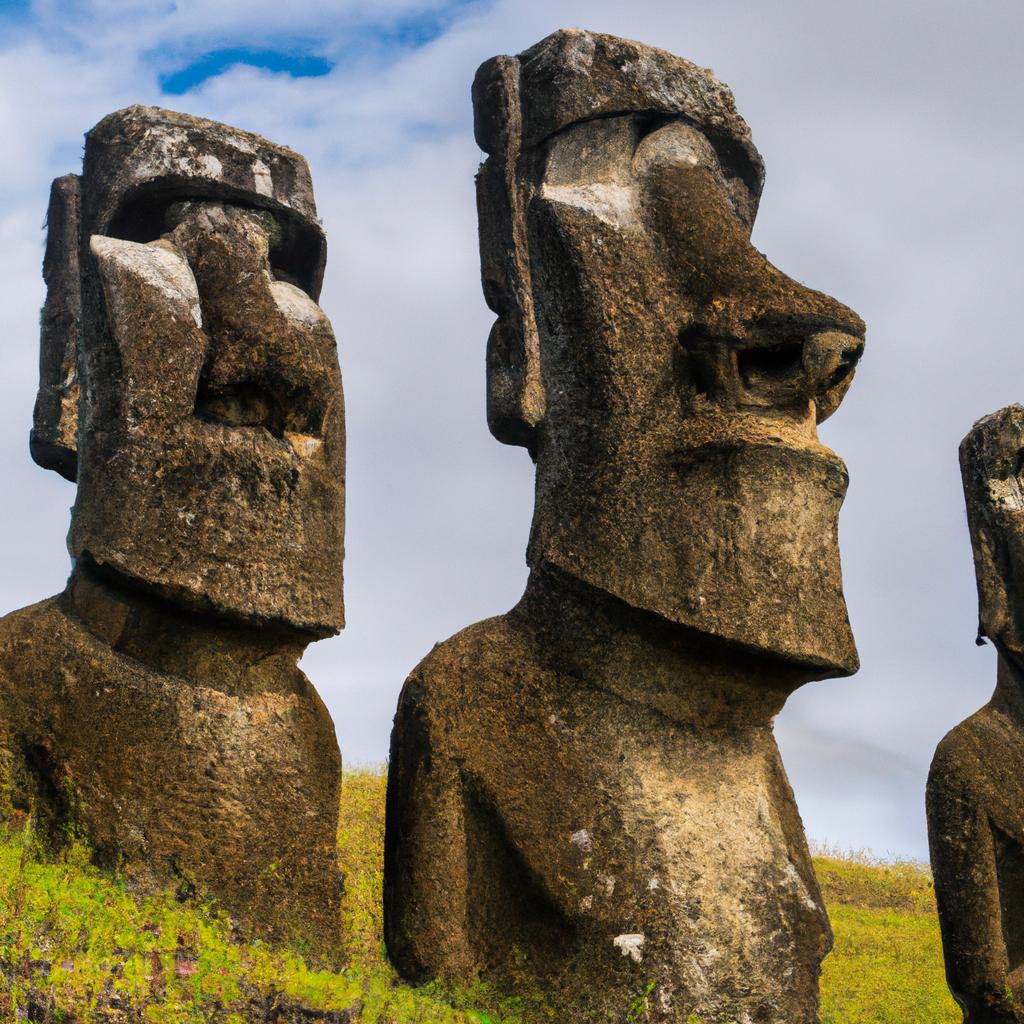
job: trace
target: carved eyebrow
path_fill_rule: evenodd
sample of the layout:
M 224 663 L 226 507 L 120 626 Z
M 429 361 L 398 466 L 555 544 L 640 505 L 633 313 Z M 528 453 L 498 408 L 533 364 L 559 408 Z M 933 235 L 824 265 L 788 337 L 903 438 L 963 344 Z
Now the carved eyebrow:
M 524 147 L 522 153 L 543 151 L 553 139 L 580 125 L 602 120 L 628 117 L 632 119 L 636 128 L 636 146 L 645 137 L 670 123 L 679 122 L 692 128 L 707 139 L 715 153 L 724 175 L 741 180 L 756 200 L 761 190 L 761 170 L 750 161 L 741 144 L 732 139 L 711 130 L 683 114 L 652 109 L 604 111 L 591 117 L 578 119 L 556 129 L 529 147 Z
M 630 118 L 635 122 L 639 119 L 649 119 L 653 126 L 644 131 L 644 135 L 672 121 L 680 121 L 693 127 L 698 131 L 703 131 L 698 125 L 684 115 L 652 110 L 623 109 L 621 110 L 603 111 L 590 117 L 583 117 L 567 123 L 553 130 L 545 136 L 528 146 L 523 146 L 522 153 L 542 150 L 555 138 L 572 130 L 578 126 L 606 120 Z

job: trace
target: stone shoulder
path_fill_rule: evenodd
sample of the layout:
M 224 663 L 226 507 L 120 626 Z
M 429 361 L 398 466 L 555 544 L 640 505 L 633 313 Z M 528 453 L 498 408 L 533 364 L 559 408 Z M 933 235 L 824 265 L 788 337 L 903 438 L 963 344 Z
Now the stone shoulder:
M 508 615 L 501 615 L 475 623 L 435 646 L 411 672 L 405 683 L 402 700 L 437 705 L 485 700 L 512 671 L 517 666 L 525 666 L 531 659 L 529 646 Z
M 48 649 L 52 649 L 58 632 L 62 630 L 66 621 L 57 606 L 58 597 L 53 597 L 17 610 L 0 618 L 0 678 L 9 673 L 22 658 L 29 657 L 38 660 L 45 656 Z
M 1004 715 L 990 705 L 985 706 L 950 730 L 937 746 L 931 765 L 928 778 L 928 790 L 933 791 L 940 788 L 948 793 L 973 794 L 985 789 L 994 763 L 1002 759 L 1009 744 L 1015 745 L 1014 729 Z
M 46 724 L 56 703 L 56 688 L 60 673 L 60 635 L 63 617 L 56 608 L 56 597 L 28 606 L 0 618 L 0 818 L 25 802 L 23 751 L 46 732 Z

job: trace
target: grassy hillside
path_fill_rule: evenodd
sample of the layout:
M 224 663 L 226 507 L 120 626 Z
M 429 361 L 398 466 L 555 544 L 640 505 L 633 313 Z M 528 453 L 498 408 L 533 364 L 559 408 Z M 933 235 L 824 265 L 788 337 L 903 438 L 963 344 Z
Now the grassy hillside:
M 831 854 L 815 858 L 815 866 L 835 933 L 834 950 L 825 961 L 822 980 L 822 1023 L 832 1024 L 956 1024 L 963 1018 L 946 988 L 934 894 L 929 872 L 914 864 L 880 865 L 860 856 L 841 858 Z
M 371 771 L 347 774 L 340 839 L 346 875 L 346 927 L 349 969 L 340 975 L 309 970 L 298 954 L 237 941 L 227 917 L 206 907 L 179 903 L 172 894 L 142 898 L 89 866 L 87 850 L 77 844 L 58 862 L 40 856 L 26 827 L 0 832 L 0 1021 L 120 1022 L 249 1024 L 252 1020 L 347 1022 L 360 1017 L 365 1024 L 516 1024 L 519 1007 L 513 1002 L 498 1003 L 488 991 L 450 992 L 435 986 L 413 989 L 400 983 L 382 955 L 380 903 L 384 779 Z M 933 895 L 928 875 L 913 865 L 883 866 L 829 855 L 816 861 L 836 935 L 835 952 L 827 959 L 823 981 L 823 1024 L 953 1024 L 961 1019 L 945 988 Z M 322 1009 L 324 1016 L 309 1017 L 298 1006 Z

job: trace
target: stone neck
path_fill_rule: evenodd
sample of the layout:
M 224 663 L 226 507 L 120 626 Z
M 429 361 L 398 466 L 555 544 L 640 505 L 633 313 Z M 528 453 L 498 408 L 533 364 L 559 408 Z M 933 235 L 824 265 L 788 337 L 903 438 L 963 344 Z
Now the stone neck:
M 525 593 L 509 617 L 534 645 L 537 659 L 546 669 L 614 694 L 622 699 L 654 708 L 677 722 L 698 725 L 767 725 L 781 709 L 792 690 L 815 677 L 814 670 L 740 648 L 669 623 L 655 615 L 633 609 L 622 602 L 554 569 L 533 569 Z
M 1001 652 L 999 656 L 997 671 L 997 683 L 991 704 L 1001 710 L 1016 722 L 1024 727 L 1024 670 L 1017 664 L 1016 660 Z
M 212 613 L 207 616 L 181 609 L 167 601 L 138 592 L 120 581 L 103 577 L 79 563 L 59 601 L 62 611 L 109 648 L 138 662 L 151 671 L 180 677 L 198 685 L 234 694 L 294 690 L 301 685 L 302 676 L 296 665 L 310 638 L 284 627 L 236 623 Z

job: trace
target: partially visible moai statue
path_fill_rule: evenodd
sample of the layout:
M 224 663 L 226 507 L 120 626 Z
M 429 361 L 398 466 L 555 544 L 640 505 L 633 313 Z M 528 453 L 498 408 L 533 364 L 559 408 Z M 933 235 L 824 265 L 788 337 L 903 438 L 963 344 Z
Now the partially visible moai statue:
M 486 301 L 497 315 L 487 352 L 489 426 L 498 440 L 526 447 L 536 462 L 536 496 L 526 594 L 512 612 L 470 627 L 431 652 L 405 684 L 392 738 L 385 863 L 385 935 L 393 959 L 405 978 L 490 979 L 525 996 L 541 992 L 558 1021 L 768 1022 L 798 1024 L 817 1020 L 819 970 L 832 938 L 795 802 L 773 737 L 772 722 L 792 690 L 811 680 L 851 674 L 859 666 L 841 586 L 836 522 L 848 481 L 845 466 L 817 437 L 816 424 L 837 409 L 863 349 L 864 324 L 847 307 L 782 275 L 749 242 L 763 177 L 762 163 L 728 90 L 710 72 L 660 50 L 604 35 L 561 30 L 521 55 L 485 62 L 473 85 L 477 140 L 487 156 L 477 179 Z
M 960 458 L 979 597 L 979 637 L 990 637 L 998 652 L 997 686 L 989 703 L 950 732 L 939 744 L 928 775 L 927 806 L 930 848 L 949 985 L 969 1024 L 1019 1024 L 1024 1021 L 1024 406 L 1012 405 L 980 420 L 960 444 Z
M 335 337 L 317 302 L 325 263 L 325 238 L 316 214 L 308 166 L 299 154 L 228 126 L 155 108 L 134 106 L 106 117 L 87 135 L 83 173 L 54 182 L 48 217 L 40 388 L 30 449 L 36 461 L 79 484 L 68 543 L 75 567 L 64 593 L 0 621 L 0 781 L 8 808 L 28 812 L 54 838 L 73 830 L 90 840 L 102 861 L 121 864 L 141 879 L 175 877 L 185 889 L 206 889 L 257 932 L 277 939 L 301 938 L 328 956 L 338 942 L 340 891 L 336 847 L 341 762 L 331 718 L 297 663 L 309 641 L 336 633 L 343 627 L 344 411 Z

